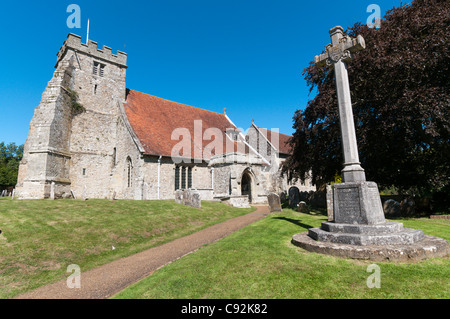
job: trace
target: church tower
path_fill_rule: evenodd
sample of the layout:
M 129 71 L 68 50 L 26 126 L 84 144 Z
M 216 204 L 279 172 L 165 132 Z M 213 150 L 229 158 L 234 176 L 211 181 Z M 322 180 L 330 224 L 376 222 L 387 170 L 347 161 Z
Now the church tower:
M 36 109 L 30 125 L 29 133 L 25 146 L 23 159 L 20 166 L 16 193 L 19 198 L 48 198 L 52 188 L 56 197 L 69 196 L 72 190 L 77 197 L 88 196 L 99 198 L 108 197 L 110 190 L 104 186 L 110 184 L 115 164 L 117 127 L 121 116 L 122 105 L 125 101 L 126 87 L 127 54 L 119 51 L 113 55 L 111 48 L 105 46 L 101 49 L 97 49 L 97 43 L 91 40 L 87 44 L 81 43 L 81 37 L 70 33 L 57 55 L 56 69 L 42 96 L 42 100 Z

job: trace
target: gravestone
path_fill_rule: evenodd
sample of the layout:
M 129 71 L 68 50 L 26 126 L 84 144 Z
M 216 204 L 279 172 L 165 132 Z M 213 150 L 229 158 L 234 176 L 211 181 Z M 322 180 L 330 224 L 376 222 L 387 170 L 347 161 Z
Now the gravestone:
M 175 191 L 175 202 L 179 204 L 183 204 L 183 190 L 179 189 Z
M 338 26 L 330 29 L 330 34 L 332 43 L 326 46 L 326 52 L 315 58 L 316 66 L 321 67 L 327 66 L 334 69 L 341 131 L 341 140 L 344 158 L 344 167 L 342 171 L 343 183 L 333 184 L 333 222 L 324 222 L 320 228 L 310 228 L 307 234 L 298 234 L 293 237 L 292 242 L 306 250 L 346 257 L 369 259 L 376 259 L 385 258 L 389 260 L 402 259 L 406 256 L 410 258 L 417 258 L 442 256 L 448 253 L 449 247 L 447 240 L 431 236 L 425 237 L 422 231 L 413 229 L 404 228 L 402 223 L 386 222 L 377 183 L 366 181 L 365 172 L 360 165 L 355 130 L 347 69 L 346 63 L 352 59 L 352 53 L 365 48 L 365 42 L 361 35 L 354 39 L 344 35 L 342 27 Z
M 282 211 L 281 203 L 280 198 L 277 194 L 273 193 L 271 193 L 266 197 L 268 197 L 268 201 L 270 212 L 273 212 Z
M 294 186 L 289 189 L 289 207 L 291 208 L 295 208 L 297 207 L 299 202 L 300 202 L 300 193 L 298 188 Z
M 186 205 L 197 208 L 201 208 L 201 199 L 200 194 L 198 191 L 189 189 L 188 190 L 184 190 L 183 195 L 183 199 L 184 205 Z
M 197 190 L 187 189 L 180 189 L 175 192 L 175 202 L 179 204 L 185 205 L 197 208 L 201 208 L 201 198 L 200 194 Z
M 400 202 L 401 212 L 401 216 L 407 217 L 409 216 L 413 216 L 415 213 L 415 206 L 416 208 L 415 201 L 411 198 L 405 198 Z
M 302 201 L 298 203 L 297 211 L 303 213 L 308 213 L 309 215 L 310 211 L 306 203 L 307 202 Z
M 391 217 L 396 216 L 400 216 L 401 208 L 400 203 L 392 199 L 389 199 L 384 202 L 383 207 L 384 212 L 385 216 L 389 216 Z

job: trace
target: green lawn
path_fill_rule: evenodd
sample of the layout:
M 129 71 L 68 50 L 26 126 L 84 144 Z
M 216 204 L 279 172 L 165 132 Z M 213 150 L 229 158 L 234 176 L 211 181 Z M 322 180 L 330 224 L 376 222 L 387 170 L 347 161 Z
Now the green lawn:
M 218 242 L 207 246 L 155 272 L 152 276 L 148 277 L 117 294 L 114 298 L 174 298 L 178 299 L 223 298 L 243 299 L 252 298 L 280 299 L 305 298 L 450 298 L 450 257 L 432 259 L 416 263 L 376 263 L 381 269 L 381 288 L 368 288 L 367 279 L 373 273 L 366 270 L 372 262 L 337 258 L 308 252 L 291 244 L 291 239 L 294 234 L 305 231 L 310 227 L 317 227 L 326 219 L 323 215 L 302 214 L 286 209 L 280 213 L 274 213 Z M 407 227 L 422 229 L 425 234 L 435 235 L 450 240 L 450 220 L 433 220 L 424 218 L 400 220 Z
M 85 271 L 106 263 L 167 242 L 231 218 L 249 213 L 255 209 L 236 209 L 221 203 L 202 202 L 202 210 L 176 204 L 172 201 L 92 200 L 85 201 L 77 200 L 13 200 L 2 198 L 0 202 L 0 276 L 0 298 L 10 298 L 43 285 L 67 278 L 67 265 L 77 264 Z

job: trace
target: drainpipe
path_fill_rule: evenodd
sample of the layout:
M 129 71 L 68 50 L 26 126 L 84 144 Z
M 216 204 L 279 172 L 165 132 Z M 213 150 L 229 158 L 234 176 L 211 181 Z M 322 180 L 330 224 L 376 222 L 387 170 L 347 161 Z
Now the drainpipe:
M 157 191 L 157 198 L 159 201 L 160 197 L 160 180 L 161 166 L 161 162 L 162 156 L 161 154 L 158 160 L 158 170 Z
M 214 167 L 211 167 L 211 189 L 215 190 L 214 189 Z

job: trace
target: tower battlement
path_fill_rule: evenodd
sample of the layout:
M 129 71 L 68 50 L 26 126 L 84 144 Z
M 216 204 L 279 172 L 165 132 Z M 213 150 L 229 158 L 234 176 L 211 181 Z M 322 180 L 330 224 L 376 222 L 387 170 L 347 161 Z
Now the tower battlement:
M 85 44 L 81 42 L 81 37 L 75 34 L 69 33 L 63 45 L 57 54 L 57 62 L 55 68 L 65 55 L 68 49 L 70 49 L 90 55 L 98 59 L 102 60 L 127 68 L 127 53 L 118 50 L 117 54 L 113 54 L 111 48 L 104 45 L 102 49 L 98 49 L 97 42 L 90 40 Z

